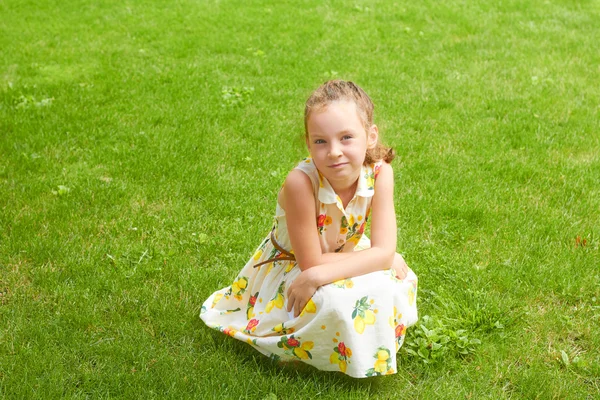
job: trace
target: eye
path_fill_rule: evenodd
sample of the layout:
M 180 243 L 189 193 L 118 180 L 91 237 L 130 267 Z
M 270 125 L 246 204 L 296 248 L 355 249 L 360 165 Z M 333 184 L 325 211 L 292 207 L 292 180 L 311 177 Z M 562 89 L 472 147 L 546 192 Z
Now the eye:
M 314 142 L 314 144 L 323 144 L 326 142 L 322 139 L 316 139 Z
M 354 138 L 353 137 L 353 136 L 349 134 L 345 135 L 342 138 L 342 140 L 346 140 Z

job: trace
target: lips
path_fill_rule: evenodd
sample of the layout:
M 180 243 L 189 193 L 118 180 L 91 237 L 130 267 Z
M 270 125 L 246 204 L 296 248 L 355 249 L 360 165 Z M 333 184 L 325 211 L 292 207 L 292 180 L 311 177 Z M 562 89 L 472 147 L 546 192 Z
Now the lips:
M 331 168 L 339 168 L 344 166 L 348 163 L 337 163 L 339 164 L 335 164 L 328 166 Z

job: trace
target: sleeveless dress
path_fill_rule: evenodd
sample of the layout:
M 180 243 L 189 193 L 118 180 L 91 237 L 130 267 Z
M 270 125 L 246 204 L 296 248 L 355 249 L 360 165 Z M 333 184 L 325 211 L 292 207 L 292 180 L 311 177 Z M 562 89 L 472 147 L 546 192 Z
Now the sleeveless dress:
M 301 271 L 293 259 L 284 210 L 277 204 L 273 231 L 265 238 L 231 285 L 212 294 L 201 307 L 200 317 L 208 326 L 247 343 L 265 355 L 279 361 L 300 360 L 321 370 L 339 371 L 356 378 L 396 373 L 396 354 L 404 340 L 406 328 L 417 322 L 416 296 L 417 292 L 417 277 L 410 268 L 405 279 L 397 279 L 392 268 L 334 282 L 320 287 L 309 301 L 298 317 L 287 311 L 287 289 Z M 345 208 L 327 180 L 317 170 L 311 158 L 307 158 L 296 167 L 308 175 L 313 186 L 318 214 L 317 227 L 323 252 L 349 252 L 370 248 L 370 241 L 363 233 L 368 220 L 375 182 L 381 163 L 363 166 L 354 197 Z

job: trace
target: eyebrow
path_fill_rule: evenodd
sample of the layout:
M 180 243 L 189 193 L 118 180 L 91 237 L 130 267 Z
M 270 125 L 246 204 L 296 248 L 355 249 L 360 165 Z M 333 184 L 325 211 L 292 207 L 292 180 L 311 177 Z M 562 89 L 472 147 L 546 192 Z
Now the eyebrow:
M 344 129 L 335 133 L 334 136 L 339 136 L 347 134 L 355 134 L 357 133 L 353 131 L 348 129 Z M 323 136 L 318 134 L 310 134 L 311 139 L 319 138 L 319 139 L 323 138 Z

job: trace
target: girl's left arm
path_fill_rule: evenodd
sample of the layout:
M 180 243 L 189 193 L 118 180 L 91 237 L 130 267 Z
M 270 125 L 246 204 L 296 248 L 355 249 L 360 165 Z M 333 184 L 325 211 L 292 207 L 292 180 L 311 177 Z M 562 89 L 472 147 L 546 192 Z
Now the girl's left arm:
M 323 254 L 321 259 L 323 263 L 306 269 L 296 278 L 288 290 L 288 295 L 293 302 L 288 302 L 288 310 L 294 307 L 296 314 L 301 311 L 314 292 L 308 295 L 308 288 L 317 288 L 323 285 L 342 279 L 362 275 L 379 270 L 388 269 L 392 266 L 396 252 L 396 241 L 397 237 L 395 212 L 393 199 L 394 185 L 393 169 L 389 164 L 383 163 L 375 184 L 375 193 L 372 199 L 371 208 L 371 248 L 351 253 L 329 253 Z

